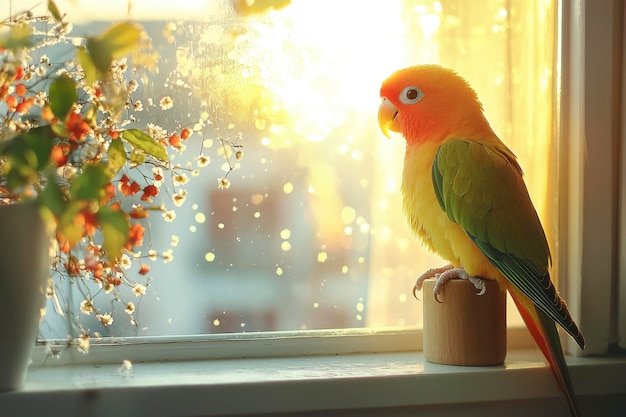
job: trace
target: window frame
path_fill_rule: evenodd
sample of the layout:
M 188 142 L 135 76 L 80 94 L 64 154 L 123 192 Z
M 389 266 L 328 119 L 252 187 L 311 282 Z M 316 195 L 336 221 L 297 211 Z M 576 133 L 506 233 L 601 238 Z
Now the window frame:
M 618 204 L 619 186 L 618 167 L 624 165 L 624 156 L 619 156 L 620 129 L 623 111 L 621 107 L 624 12 L 623 2 L 596 2 L 577 0 L 560 2 L 561 50 L 561 78 L 559 95 L 560 119 L 559 127 L 560 149 L 560 243 L 558 254 L 561 289 L 569 303 L 573 316 L 585 334 L 586 344 L 584 352 L 569 337 L 566 343 L 568 351 L 575 354 L 596 355 L 607 354 L 617 341 L 617 314 L 621 314 L 620 323 L 625 323 L 623 306 L 618 312 L 620 301 L 617 296 L 618 275 L 618 225 L 624 217 L 624 203 L 619 211 Z M 621 304 L 626 304 L 625 288 L 622 284 Z M 622 257 L 622 282 L 624 282 L 624 262 Z M 622 184 L 622 198 L 624 198 L 624 184 Z M 622 233 L 622 251 L 624 242 Z
M 626 349 L 626 179 L 626 138 L 626 81 L 621 79 L 621 134 L 619 158 L 619 197 L 618 208 L 619 238 L 617 243 L 618 247 L 617 255 L 619 272 L 617 286 L 619 293 L 617 298 L 618 308 L 617 315 L 618 319 L 617 334 L 617 339 L 619 348 Z M 621 63 L 622 72 L 626 67 L 626 8 L 622 4 L 622 27 L 621 48 L 622 52 Z

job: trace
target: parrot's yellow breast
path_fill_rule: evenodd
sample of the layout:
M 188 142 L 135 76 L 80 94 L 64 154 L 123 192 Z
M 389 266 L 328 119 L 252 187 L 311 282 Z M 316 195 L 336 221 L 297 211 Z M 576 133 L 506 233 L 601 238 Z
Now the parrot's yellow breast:
M 417 235 L 428 248 L 447 260 L 455 267 L 464 268 L 469 275 L 498 280 L 502 289 L 506 288 L 506 280 L 474 243 L 465 232 L 457 223 L 450 220 L 437 201 L 432 180 L 432 166 L 439 143 L 427 142 L 426 143 L 409 145 L 406 149 L 402 182 L 403 206 L 405 215 L 413 232 Z

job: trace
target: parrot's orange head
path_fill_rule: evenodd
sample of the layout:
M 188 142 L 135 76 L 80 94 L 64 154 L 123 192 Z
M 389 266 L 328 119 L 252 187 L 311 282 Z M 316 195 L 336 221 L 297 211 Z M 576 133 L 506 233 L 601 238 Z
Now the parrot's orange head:
M 378 115 L 379 125 L 384 134 L 389 138 L 389 131 L 401 132 L 409 143 L 422 143 L 428 141 L 442 141 L 454 134 L 457 129 L 465 131 L 469 128 L 478 132 L 485 130 L 491 131 L 483 113 L 482 106 L 475 92 L 467 82 L 454 71 L 437 65 L 420 65 L 398 70 L 383 82 L 380 92 L 382 100 Z

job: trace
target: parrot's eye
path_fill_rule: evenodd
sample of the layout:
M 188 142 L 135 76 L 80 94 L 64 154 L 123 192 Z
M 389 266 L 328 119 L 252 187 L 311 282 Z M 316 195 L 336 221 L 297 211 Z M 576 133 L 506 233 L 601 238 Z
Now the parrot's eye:
M 399 97 L 401 102 L 405 104 L 413 104 L 418 102 L 424 97 L 424 93 L 418 88 L 414 86 L 409 86 L 404 88 Z

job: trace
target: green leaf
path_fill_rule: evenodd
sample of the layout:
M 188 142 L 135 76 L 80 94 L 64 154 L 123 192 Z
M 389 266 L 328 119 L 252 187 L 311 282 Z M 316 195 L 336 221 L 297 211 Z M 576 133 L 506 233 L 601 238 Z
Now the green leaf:
M 0 47 L 14 51 L 18 51 L 25 48 L 29 48 L 33 46 L 32 31 L 31 25 L 23 24 L 19 24 L 12 27 L 8 33 L 0 37 Z
M 115 24 L 98 36 L 87 38 L 87 49 L 95 66 L 100 72 L 105 73 L 109 68 L 113 59 L 120 57 L 138 47 L 141 34 L 140 28 L 136 25 L 126 22 Z
M 46 184 L 42 192 L 39 196 L 39 201 L 52 212 L 55 216 L 60 217 L 67 206 L 67 202 L 63 193 L 53 175 L 48 175 Z
M 135 24 L 127 22 L 122 22 L 113 25 L 98 37 L 98 41 L 106 44 L 112 53 L 114 59 L 131 51 L 138 46 L 138 44 L 141 34 L 141 29 Z
M 98 121 L 97 122 L 98 112 L 98 106 L 96 105 L 90 105 L 88 106 L 83 106 L 84 111 L 82 116 L 84 121 L 88 124 L 91 128 L 96 129 Z
M 97 75 L 97 69 L 95 64 L 91 56 L 85 49 L 81 47 L 78 50 L 76 54 L 79 63 L 83 70 L 85 77 L 85 83 L 90 86 L 96 81 Z
M 127 159 L 126 153 L 123 142 L 120 140 L 112 140 L 109 147 L 108 152 L 108 165 L 111 172 L 114 176 L 126 163 Z
M 150 135 L 143 131 L 136 129 L 130 129 L 121 132 L 121 137 L 136 149 L 140 150 L 164 162 L 167 162 L 168 156 L 166 149 L 162 144 L 154 140 Z
M 0 156 L 5 159 L 6 163 L 3 169 L 7 179 L 7 185 L 10 189 L 14 190 L 26 184 L 35 182 L 39 173 L 49 166 L 53 142 L 54 135 L 49 126 L 42 126 L 17 135 L 7 142 L 0 150 Z
M 112 54 L 107 50 L 106 45 L 99 43 L 96 39 L 92 38 L 87 38 L 87 49 L 89 53 L 90 60 L 92 61 L 95 68 L 102 73 L 106 73 L 110 66 L 113 59 Z
M 123 248 L 127 240 L 130 227 L 126 216 L 121 212 L 117 210 L 114 210 L 107 206 L 101 206 L 97 214 L 98 220 L 103 238 L 103 242 L 102 246 L 109 259 L 111 260 L 120 255 Z
M 146 161 L 146 154 L 142 152 L 138 152 L 134 149 L 129 158 L 131 165 L 136 166 L 143 165 Z
M 70 188 L 70 195 L 72 199 L 79 200 L 97 200 L 101 198 L 104 192 L 104 187 L 111 181 L 112 175 L 106 164 L 99 162 L 101 163 L 86 164 L 83 168 L 82 172 L 75 177 Z
M 0 152 L 0 155 L 7 157 L 8 159 L 21 164 L 27 164 L 33 169 L 38 171 L 43 169 L 48 165 L 53 145 L 53 140 L 55 136 L 49 126 L 41 126 L 19 134 L 7 142 Z
M 69 242 L 70 246 L 74 246 L 82 237 L 84 232 L 84 228 L 75 224 L 75 217 L 80 213 L 84 206 L 84 202 L 76 201 L 72 201 L 67 204 L 59 217 L 57 229 L 60 234 Z
M 62 22 L 62 17 L 60 12 L 58 8 L 53 0 L 49 0 L 48 3 L 48 11 L 50 12 L 57 22 Z
M 56 78 L 51 84 L 49 90 L 49 100 L 52 112 L 61 120 L 64 120 L 74 104 L 77 100 L 77 91 L 75 82 L 68 75 L 64 75 Z
M 68 133 L 66 125 L 62 124 L 55 124 L 50 126 L 51 129 L 54 134 L 59 138 L 65 138 L 65 139 L 69 137 L 69 133 Z

